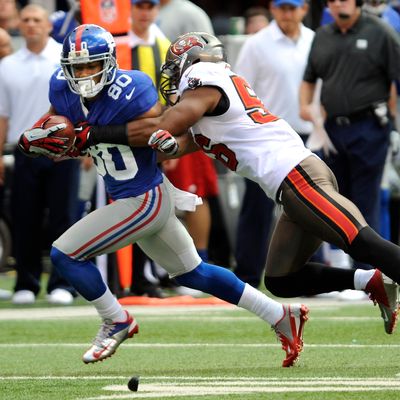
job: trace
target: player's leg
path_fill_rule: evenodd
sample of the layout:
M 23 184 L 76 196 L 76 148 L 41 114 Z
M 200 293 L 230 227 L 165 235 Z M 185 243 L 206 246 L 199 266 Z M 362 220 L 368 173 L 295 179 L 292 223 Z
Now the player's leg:
M 267 289 L 276 296 L 283 297 L 311 296 L 332 291 L 339 291 L 350 288 L 354 289 L 353 285 L 354 275 L 354 270 L 338 268 L 308 261 L 311 256 L 322 243 L 320 239 L 311 234 L 291 219 L 284 212 L 279 219 L 273 233 L 268 254 L 264 281 Z
M 138 241 L 139 246 L 154 260 L 166 269 L 170 275 L 176 279 L 182 285 L 208 293 L 226 301 L 248 310 L 273 326 L 287 354 L 282 366 L 291 366 L 297 359 L 302 347 L 302 335 L 304 324 L 307 319 L 308 310 L 305 306 L 299 305 L 284 306 L 237 278 L 233 272 L 225 268 L 202 262 L 196 251 L 193 241 L 186 230 L 172 212 L 168 221 L 161 230 L 151 237 L 146 237 Z
M 285 180 L 283 186 L 283 196 L 284 208 L 289 217 L 307 231 L 312 232 L 314 236 L 333 244 L 342 249 L 356 260 L 379 267 L 379 269 L 396 282 L 400 282 L 400 247 L 384 239 L 369 227 L 358 208 L 351 201 L 340 194 L 337 189 L 335 179 L 331 171 L 322 161 L 315 157 L 309 157 L 291 172 Z
M 104 321 L 92 347 L 84 355 L 84 362 L 93 362 L 101 360 L 113 354 L 121 342 L 138 331 L 137 323 L 120 305 L 104 282 L 98 269 L 90 260 L 98 254 L 108 253 L 135 241 L 142 234 L 152 233 L 163 225 L 169 214 L 170 204 L 167 196 L 163 196 L 161 188 L 156 188 L 141 196 L 116 201 L 89 214 L 70 228 L 58 239 L 54 243 L 51 252 L 52 261 L 58 270 L 74 287 L 81 295 L 95 306 L 99 315 Z M 168 200 L 163 202 L 163 198 Z
M 394 281 L 398 281 L 399 276 L 400 248 L 382 238 L 369 227 L 357 207 L 349 200 L 338 193 L 334 176 L 327 166 L 316 157 L 309 157 L 289 173 L 282 186 L 282 197 L 285 211 L 290 219 L 307 232 L 311 232 L 316 237 L 333 244 L 342 249 L 355 259 L 373 265 L 378 265 L 380 269 Z M 379 271 L 357 269 L 354 273 L 354 278 L 351 286 L 358 290 L 364 290 L 371 294 L 371 298 L 379 304 L 385 320 L 390 319 L 385 325 L 386 333 L 392 333 L 397 316 L 397 287 L 394 283 L 385 281 Z M 338 282 L 344 279 L 343 272 L 331 268 L 324 270 L 323 264 L 314 265 L 306 264 L 299 271 L 294 252 L 291 279 L 299 283 L 299 274 L 303 277 L 301 283 L 307 288 L 307 281 L 312 280 L 317 288 L 321 286 L 324 291 L 326 286 L 322 281 L 331 280 L 338 288 L 330 290 L 339 290 L 344 286 Z M 350 275 L 346 275 L 348 284 Z

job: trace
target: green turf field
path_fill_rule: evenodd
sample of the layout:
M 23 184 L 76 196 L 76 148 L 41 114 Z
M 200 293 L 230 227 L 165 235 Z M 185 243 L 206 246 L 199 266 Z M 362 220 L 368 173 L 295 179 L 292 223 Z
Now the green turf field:
M 280 367 L 284 354 L 269 327 L 245 311 L 228 307 L 130 307 L 140 323 L 140 333 L 122 345 L 113 357 L 95 365 L 84 365 L 80 357 L 95 335 L 99 323 L 92 308 L 87 306 L 21 308 L 2 305 L 0 309 L 0 399 L 8 400 L 47 399 L 55 400 L 124 399 L 200 399 L 204 400 L 231 399 L 311 400 L 362 399 L 398 399 L 400 390 L 399 341 L 400 331 L 390 336 L 385 334 L 378 308 L 368 301 L 359 304 L 334 302 L 329 300 L 302 299 L 310 308 L 310 319 L 305 328 L 305 348 L 299 363 L 293 368 L 285 369 Z M 140 376 L 139 392 L 128 392 L 127 383 L 131 376 Z

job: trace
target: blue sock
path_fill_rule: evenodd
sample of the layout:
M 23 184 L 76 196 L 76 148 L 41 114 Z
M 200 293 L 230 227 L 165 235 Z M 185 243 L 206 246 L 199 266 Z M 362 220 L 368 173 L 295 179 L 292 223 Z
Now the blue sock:
M 50 254 L 51 260 L 54 265 L 61 276 L 65 278 L 86 300 L 91 301 L 100 297 L 106 292 L 106 286 L 98 269 L 94 263 L 90 261 L 81 261 L 75 260 L 54 247 L 52 247 Z
M 225 268 L 201 262 L 194 270 L 179 276 L 175 277 L 179 284 L 208 293 L 228 302 L 237 305 L 244 291 L 245 283 L 236 277 L 236 275 L 231 271 Z
M 206 263 L 207 261 L 208 263 L 208 249 L 196 249 L 198 254 L 202 260 L 202 261 Z

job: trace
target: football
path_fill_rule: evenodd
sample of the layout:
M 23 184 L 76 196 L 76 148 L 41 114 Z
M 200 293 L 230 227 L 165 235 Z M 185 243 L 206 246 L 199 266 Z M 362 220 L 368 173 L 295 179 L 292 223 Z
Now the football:
M 54 136 L 63 137 L 70 139 L 67 143 L 69 149 L 73 146 L 75 137 L 74 125 L 73 124 L 67 117 L 59 115 L 51 115 L 49 119 L 44 123 L 43 128 L 49 128 L 55 125 L 57 125 L 61 123 L 65 123 L 66 127 L 54 133 Z

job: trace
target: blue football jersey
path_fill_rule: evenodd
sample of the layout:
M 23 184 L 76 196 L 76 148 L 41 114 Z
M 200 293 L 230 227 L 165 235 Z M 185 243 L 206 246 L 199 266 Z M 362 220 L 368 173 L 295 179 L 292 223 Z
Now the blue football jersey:
M 58 69 L 53 75 L 50 81 L 49 99 L 57 114 L 65 116 L 75 124 L 86 120 L 90 125 L 118 125 L 127 123 L 152 108 L 157 103 L 158 95 L 150 77 L 139 71 L 118 70 L 115 79 L 111 85 L 106 86 L 94 100 L 83 105 L 81 97 L 71 91 L 61 69 Z M 142 147 L 132 148 L 128 146 L 102 143 L 91 147 L 87 150 L 93 158 L 98 172 L 104 179 L 107 191 L 112 199 L 117 199 L 137 196 L 146 192 L 162 182 L 162 175 L 156 161 L 156 153 L 149 147 Z

